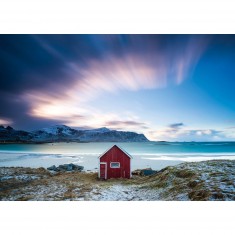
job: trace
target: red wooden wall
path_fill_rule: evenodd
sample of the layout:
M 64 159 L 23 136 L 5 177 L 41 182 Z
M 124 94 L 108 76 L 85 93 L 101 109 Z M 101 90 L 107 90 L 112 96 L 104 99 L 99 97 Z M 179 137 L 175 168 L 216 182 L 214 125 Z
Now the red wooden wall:
M 131 169 L 130 168 L 130 162 L 131 160 L 129 156 L 119 148 L 115 145 L 110 149 L 100 158 L 100 162 L 106 162 L 107 164 L 107 179 L 114 178 L 130 178 Z M 120 162 L 120 168 L 110 168 L 110 163 L 113 162 Z M 101 166 L 99 166 L 100 168 L 100 173 L 101 171 Z

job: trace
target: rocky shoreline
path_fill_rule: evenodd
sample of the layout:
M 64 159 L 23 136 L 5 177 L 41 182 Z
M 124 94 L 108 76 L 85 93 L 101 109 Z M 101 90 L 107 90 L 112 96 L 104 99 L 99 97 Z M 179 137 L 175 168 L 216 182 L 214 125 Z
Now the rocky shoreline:
M 83 166 L 75 165 L 77 164 L 69 163 L 71 164 L 66 164 L 60 165 L 57 167 L 54 165 L 50 167 L 47 168 L 47 170 L 55 172 L 69 172 L 76 171 L 81 172 L 84 168 Z
M 149 201 L 159 200 L 174 201 L 181 201 L 194 200 L 199 201 L 203 200 L 208 201 L 235 201 L 235 160 L 212 160 L 210 161 L 183 163 L 175 166 L 167 167 L 148 176 L 138 175 L 133 175 L 133 179 L 113 179 L 105 181 L 98 179 L 98 174 L 83 172 L 83 167 L 71 164 L 67 164 L 56 167 L 54 166 L 48 170 L 44 168 L 3 167 L 0 168 L 0 201 L 9 201 L 31 200 L 35 201 L 74 200 L 82 201 L 87 200 L 103 201 L 107 200 L 112 201 L 140 200 Z

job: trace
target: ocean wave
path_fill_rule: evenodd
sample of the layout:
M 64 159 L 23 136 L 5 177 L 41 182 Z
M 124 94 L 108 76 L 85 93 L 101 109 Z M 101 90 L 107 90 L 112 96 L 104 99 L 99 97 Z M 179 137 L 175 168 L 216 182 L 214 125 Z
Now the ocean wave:
M 49 159 L 68 158 L 66 159 L 70 158 L 76 160 L 83 159 L 84 157 L 82 156 L 66 154 L 41 154 L 29 153 L 27 154 L 22 154 L 11 157 L 6 156 L 2 157 L 0 155 L 0 162 L 18 161 L 28 159 L 34 159 L 36 158 L 47 159 L 51 158 Z
M 203 146 L 201 147 L 206 146 L 227 146 L 232 145 L 230 146 L 235 146 L 235 142 L 155 142 L 154 145 L 157 146 L 165 145 L 172 146 Z
M 164 155 L 169 156 L 216 156 L 227 155 L 225 156 L 235 155 L 235 152 L 229 152 L 231 153 L 226 152 L 214 153 L 198 152 L 190 153 L 168 153 L 164 152 L 158 153 L 140 153 L 134 152 L 136 153 L 132 153 L 131 155 L 136 156 L 160 156 Z
M 224 155 L 216 156 L 201 155 L 197 156 L 192 156 L 186 157 L 174 156 L 176 157 L 168 156 L 161 156 L 153 158 L 143 157 L 140 159 L 150 160 L 167 161 L 175 161 L 192 162 L 202 161 L 213 160 L 235 160 L 235 155 Z
M 34 156 L 39 155 L 62 155 L 66 156 L 71 155 L 95 155 L 100 156 L 101 154 L 101 152 L 93 153 L 88 152 L 88 153 L 73 152 L 59 153 L 42 152 L 42 153 L 37 152 L 21 151 L 0 151 L 0 154 L 8 154 L 12 155 L 14 154 L 18 154 L 22 155 L 23 154 L 36 155 Z

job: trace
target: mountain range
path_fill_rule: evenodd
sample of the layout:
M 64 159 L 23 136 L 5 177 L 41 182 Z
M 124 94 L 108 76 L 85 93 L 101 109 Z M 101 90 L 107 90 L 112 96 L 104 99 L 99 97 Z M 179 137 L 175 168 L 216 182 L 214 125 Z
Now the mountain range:
M 102 128 L 85 130 L 77 129 L 72 128 L 65 125 L 57 125 L 30 132 L 21 130 L 16 130 L 9 126 L 5 127 L 0 125 L 0 143 L 36 143 L 59 142 L 143 142 L 150 141 L 142 134 L 138 134 L 134 132 L 123 131 L 111 130 L 105 127 Z

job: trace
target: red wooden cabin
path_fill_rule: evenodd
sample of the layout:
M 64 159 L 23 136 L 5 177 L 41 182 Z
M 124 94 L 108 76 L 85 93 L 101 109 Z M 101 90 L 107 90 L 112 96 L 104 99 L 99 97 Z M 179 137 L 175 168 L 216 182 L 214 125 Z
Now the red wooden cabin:
M 112 147 L 104 153 L 99 157 L 99 178 L 105 179 L 116 178 L 130 178 L 131 176 L 131 161 L 132 157 L 127 153 L 126 152 L 116 145 Z

